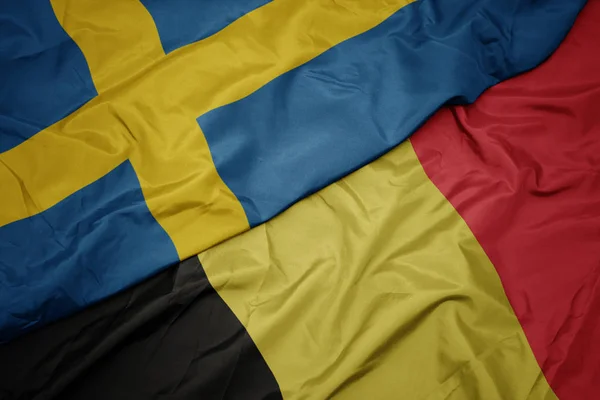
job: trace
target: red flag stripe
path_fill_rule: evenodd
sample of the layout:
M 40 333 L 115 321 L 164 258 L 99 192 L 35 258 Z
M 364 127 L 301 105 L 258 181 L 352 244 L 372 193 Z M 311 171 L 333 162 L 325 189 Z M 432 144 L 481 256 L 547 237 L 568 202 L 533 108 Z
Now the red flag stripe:
M 600 399 L 600 238 L 600 52 L 597 44 L 600 33 L 600 1 L 593 0 L 583 10 L 566 40 L 551 58 L 535 70 L 493 87 L 473 105 L 452 107 L 439 112 L 413 137 L 412 142 L 428 176 L 459 212 L 472 230 L 498 271 L 509 299 L 523 327 L 537 359 L 556 394 L 562 399 Z

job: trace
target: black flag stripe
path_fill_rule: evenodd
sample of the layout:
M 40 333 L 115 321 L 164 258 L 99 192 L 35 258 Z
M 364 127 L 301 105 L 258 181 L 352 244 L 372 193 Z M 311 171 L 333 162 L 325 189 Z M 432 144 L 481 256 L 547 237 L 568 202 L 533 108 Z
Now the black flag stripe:
M 257 348 L 243 326 L 210 284 L 198 259 L 193 257 L 142 283 L 82 312 L 24 336 L 0 347 L 0 398 L 9 400 L 18 399 L 59 399 L 63 400 L 118 399 L 280 399 L 281 395 L 277 382 Z

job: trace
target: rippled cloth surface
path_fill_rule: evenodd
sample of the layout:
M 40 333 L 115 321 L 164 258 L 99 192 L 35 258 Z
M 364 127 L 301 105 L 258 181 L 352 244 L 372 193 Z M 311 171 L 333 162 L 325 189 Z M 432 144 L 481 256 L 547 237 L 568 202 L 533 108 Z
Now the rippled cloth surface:
M 596 355 L 600 330 L 598 279 L 600 227 L 600 120 L 596 111 L 600 93 L 600 57 L 595 49 L 600 32 L 600 1 L 590 1 L 578 18 L 571 32 L 550 59 L 532 71 L 492 87 L 471 105 L 443 107 L 407 141 L 382 157 L 298 203 L 270 221 L 206 251 L 184 263 L 87 310 L 0 346 L 0 394 L 9 399 L 167 398 L 184 399 L 330 398 L 503 399 L 595 399 L 600 397 L 600 362 Z
M 471 102 L 490 85 L 536 66 L 553 51 L 570 28 L 585 1 L 399 0 L 338 1 L 322 0 L 229 1 L 228 6 L 212 1 L 199 3 L 122 0 L 104 1 L 31 0 L 2 3 L 0 10 L 0 72 L 5 79 L 0 92 L 0 286 L 0 340 L 7 340 L 99 301 L 221 241 L 269 219 L 303 197 L 353 171 L 402 142 L 442 104 Z
M 600 35 L 600 1 L 587 4 L 569 36 L 547 62 L 530 72 L 492 87 L 471 105 L 444 108 L 434 115 L 410 140 L 374 162 L 292 207 L 278 218 L 200 254 L 208 279 L 246 327 L 271 369 L 285 398 L 546 399 L 594 399 L 600 397 L 599 314 L 600 218 L 600 118 L 595 108 L 600 101 L 600 57 L 596 49 Z

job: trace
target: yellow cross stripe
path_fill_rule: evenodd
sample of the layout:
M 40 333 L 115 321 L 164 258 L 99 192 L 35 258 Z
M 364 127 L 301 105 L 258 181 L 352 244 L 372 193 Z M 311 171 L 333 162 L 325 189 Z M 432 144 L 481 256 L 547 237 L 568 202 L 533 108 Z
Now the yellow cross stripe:
M 204 40 L 182 48 L 172 54 L 162 64 L 163 68 L 157 68 L 150 72 L 149 80 L 164 83 L 163 93 L 167 93 L 172 103 L 184 107 L 192 116 L 197 117 L 213 109 L 240 99 L 255 91 L 276 77 L 310 60 L 343 41 L 371 29 L 401 8 L 415 0 L 304 0 L 275 0 L 243 17 L 220 32 Z M 194 90 L 183 90 L 190 87 Z
M 534 356 L 519 322 L 512 309 L 493 265 L 462 218 L 427 177 L 410 143 L 406 142 L 376 161 L 293 206 L 281 215 L 264 224 L 201 253 L 199 257 L 212 285 L 244 325 L 276 378 L 285 399 L 487 399 L 556 399 Z
M 57 0 L 55 6 L 67 32 L 75 37 L 89 63 L 93 79 L 101 94 L 77 112 L 78 123 L 71 124 L 72 116 L 37 134 L 30 145 L 20 145 L 10 151 L 10 158 L 0 153 L 0 163 L 9 171 L 16 161 L 39 157 L 39 168 L 19 176 L 21 187 L 26 187 L 33 206 L 15 207 L 0 215 L 0 225 L 32 215 L 32 211 L 40 212 L 102 176 L 98 171 L 108 172 L 126 158 L 131 159 L 150 210 L 172 239 L 181 257 L 189 256 L 249 227 L 241 205 L 219 177 L 213 164 L 208 146 L 195 120 L 201 114 L 244 97 L 283 73 L 310 60 L 338 43 L 375 26 L 413 0 L 276 0 L 246 15 L 211 37 L 180 49 L 153 61 L 151 56 L 135 59 L 130 65 L 111 73 L 115 63 L 125 60 L 121 46 L 135 45 L 128 38 L 142 37 L 149 42 L 159 40 L 147 10 L 129 5 L 129 25 L 109 12 L 88 13 L 89 0 L 63 3 Z M 10 190 L 8 204 L 23 202 L 23 191 Z M 56 163 L 49 162 L 42 154 L 47 151 L 56 155 Z M 64 142 L 77 142 L 80 149 L 62 146 Z M 122 0 L 112 0 L 102 4 L 108 9 Z M 61 180 L 59 187 L 48 189 L 49 182 Z M 131 75 L 134 68 L 145 68 L 143 74 Z M 102 46 L 96 46 L 95 37 L 101 36 Z M 52 140 L 59 133 L 63 141 Z M 158 44 L 144 46 L 155 50 Z M 99 149 L 94 148 L 96 142 L 103 144 Z M 110 47 L 115 49 L 116 55 L 111 55 Z M 43 150 L 36 143 L 44 143 Z
M 37 214 L 53 206 L 76 191 L 108 173 L 116 166 L 126 160 L 134 139 L 120 122 L 117 114 L 111 112 L 111 106 L 96 98 L 83 108 L 8 151 L 0 154 L 0 196 L 2 203 L 0 210 L 0 226 Z M 103 128 L 97 130 L 94 125 L 95 121 Z
M 149 13 L 139 0 L 52 0 L 51 3 L 58 20 L 71 37 L 85 53 L 86 60 L 91 71 L 97 92 L 104 92 L 111 87 L 125 81 L 135 75 L 141 73 L 144 69 L 164 56 L 164 52 L 154 23 Z
M 248 223 L 242 206 L 218 175 L 205 139 L 196 120 L 184 114 L 174 114 L 168 119 L 160 118 L 160 114 L 150 113 L 147 119 L 132 119 L 130 128 L 138 133 L 137 138 L 138 144 L 130 155 L 130 159 L 138 176 L 148 207 L 156 219 L 170 236 L 182 258 L 186 258 L 201 251 L 248 228 Z

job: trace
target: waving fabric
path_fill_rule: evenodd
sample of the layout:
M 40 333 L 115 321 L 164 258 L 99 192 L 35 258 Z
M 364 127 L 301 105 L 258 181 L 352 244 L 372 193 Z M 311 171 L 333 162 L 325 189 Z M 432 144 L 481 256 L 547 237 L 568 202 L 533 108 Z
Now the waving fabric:
M 2 189 L 0 223 L 0 339 L 8 340 L 27 330 L 69 314 L 109 296 L 223 240 L 271 218 L 301 198 L 340 178 L 402 142 L 442 104 L 473 101 L 486 87 L 539 64 L 560 43 L 585 1 L 400 0 L 384 1 L 279 0 L 268 2 L 232 2 L 229 8 L 211 1 L 194 6 L 182 1 L 164 3 L 129 0 L 94 1 L 32 0 L 1 3 L 0 72 L 5 79 L 0 94 L 0 185 Z M 211 25 L 202 24 L 210 14 Z
M 0 24 L 13 39 L 0 48 L 24 64 L 13 71 L 61 66 L 65 73 L 54 82 L 41 72 L 33 80 L 40 90 L 58 85 L 65 100 L 31 112 L 15 103 L 4 106 L 6 120 L 41 129 L 12 137 L 0 157 L 7 176 L 0 231 L 0 309 L 4 311 L 3 339 L 15 338 L 0 345 L 0 399 L 395 399 L 575 400 L 600 398 L 599 316 L 600 214 L 600 105 L 599 0 L 584 3 L 545 1 L 380 1 L 294 1 L 204 3 L 178 19 L 186 2 L 110 1 L 114 15 L 91 0 L 75 2 L 52 1 L 52 14 L 29 13 L 14 3 L 6 21 L 28 21 L 39 28 L 21 31 L 22 24 Z M 77 74 L 83 87 L 91 76 L 95 92 L 75 91 L 61 84 Z M 212 22 L 194 30 L 193 13 L 213 12 Z M 23 32 L 38 39 L 21 48 L 12 44 Z M 54 122 L 41 115 L 53 107 L 68 114 Z M 116 15 L 136 15 L 136 26 Z M 90 73 L 80 73 L 82 54 Z M 40 112 L 36 120 L 18 113 Z M 212 245 L 251 226 L 249 231 Z
M 465 399 L 600 399 L 600 361 L 598 357 L 600 328 L 600 120 L 596 105 L 600 103 L 600 54 L 595 50 L 600 32 L 600 1 L 587 4 L 569 36 L 548 61 L 532 71 L 494 86 L 471 105 L 447 107 L 437 112 L 413 137 L 386 155 L 287 210 L 281 216 L 200 254 L 201 262 L 213 286 L 244 324 L 275 376 L 285 398 Z

